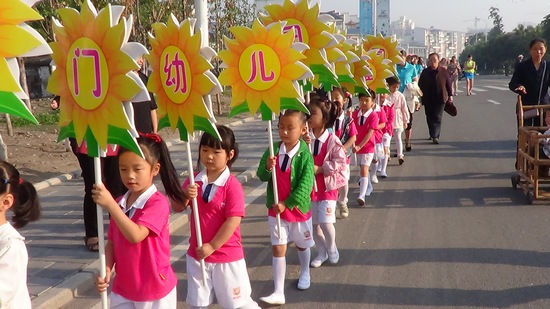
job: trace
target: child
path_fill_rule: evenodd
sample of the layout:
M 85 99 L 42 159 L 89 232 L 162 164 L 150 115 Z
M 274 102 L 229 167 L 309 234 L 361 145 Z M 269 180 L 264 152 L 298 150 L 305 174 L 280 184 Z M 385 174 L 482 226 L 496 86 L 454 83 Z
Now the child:
M 372 183 L 378 184 L 377 172 L 378 172 L 381 160 L 384 156 L 383 135 L 383 131 L 385 128 L 387 120 L 386 115 L 384 111 L 381 106 L 376 103 L 374 109 L 374 113 L 378 114 L 378 118 L 379 122 L 377 127 L 374 132 L 375 144 L 375 148 L 373 160 L 370 173 Z M 385 99 L 384 94 L 379 94 L 380 102 L 383 102 Z
M 311 130 L 309 136 L 313 142 L 313 153 L 315 180 L 317 185 L 317 191 L 312 193 L 312 200 L 311 207 L 314 238 L 318 253 L 317 257 L 309 264 L 314 268 L 319 267 L 328 259 L 331 264 L 336 264 L 339 260 L 339 253 L 336 244 L 334 223 L 336 222 L 335 214 L 336 202 L 338 198 L 338 188 L 348 184 L 343 172 L 346 168 L 346 162 L 347 158 L 339 138 L 326 129 L 334 125 L 335 120 L 340 111 L 335 104 L 319 99 L 311 101 L 309 105 L 310 115 L 308 123 Z
M 403 145 L 402 134 L 404 130 L 409 122 L 409 115 L 410 115 L 404 95 L 398 91 L 400 82 L 396 77 L 390 77 L 386 79 L 386 81 L 389 87 L 390 93 L 388 100 L 393 104 L 393 108 L 395 113 L 393 124 L 393 130 L 395 138 L 397 155 L 400 164 L 401 166 L 404 162 Z
M 388 94 L 381 94 L 380 97 L 383 102 L 381 108 L 384 113 L 386 117 L 386 122 L 384 128 L 382 129 L 383 137 L 382 135 L 383 154 L 380 160 L 379 170 L 382 178 L 387 178 L 387 165 L 390 158 L 390 147 L 391 141 L 393 134 L 393 124 L 395 116 L 394 108 L 392 102 L 388 100 Z
M 350 178 L 350 154 L 349 152 L 356 140 L 357 131 L 353 119 L 346 112 L 344 108 L 349 109 L 351 106 L 351 98 L 345 96 L 343 89 L 335 87 L 332 91 L 331 94 L 337 109 L 341 111 L 335 122 L 334 129 L 335 134 L 340 140 L 343 145 L 344 150 L 347 154 L 346 168 L 343 172 L 346 178 L 346 184 L 339 189 L 338 194 L 338 199 L 337 204 L 342 218 L 347 218 L 349 215 L 349 209 L 347 205 L 348 199 L 347 194 L 348 196 L 349 187 L 347 182 Z
M 40 215 L 40 207 L 36 190 L 32 184 L 22 179 L 17 169 L 12 165 L 4 161 L 0 161 L 0 199 L 1 203 L 0 208 L 0 308 L 12 308 L 31 309 L 31 301 L 27 287 L 27 273 L 28 255 L 24 240 L 26 240 L 14 229 L 24 227 L 29 222 L 37 220 Z M 13 226 L 7 220 L 7 212 L 11 209 L 14 214 L 12 218 Z
M 176 308 L 176 287 L 177 279 L 170 263 L 170 246 L 169 223 L 170 206 L 167 198 L 153 184 L 154 177 L 160 173 L 163 186 L 170 199 L 183 203 L 184 194 L 179 184 L 176 171 L 173 165 L 166 144 L 157 134 L 147 134 L 138 138 L 137 141 L 144 155 L 144 158 L 126 149 L 121 149 L 118 154 L 120 175 L 128 191 L 116 202 L 103 184 L 95 185 L 92 194 L 94 201 L 109 212 L 110 218 L 108 233 L 108 241 L 105 249 L 106 267 L 106 278 L 96 277 L 97 292 L 104 292 L 108 288 L 112 271 L 116 268 L 112 291 L 110 295 L 110 307 L 123 306 L 145 308 Z
M 357 136 L 358 143 L 353 147 L 353 152 L 357 154 L 357 159 L 360 166 L 360 187 L 357 202 L 359 206 L 363 206 L 365 203 L 365 196 L 370 196 L 373 190 L 369 175 L 369 169 L 374 156 L 375 146 L 374 132 L 378 127 L 378 114 L 372 111 L 375 105 L 375 95 L 373 91 L 369 91 L 371 96 L 363 93 L 359 93 L 359 109 L 353 113 L 353 118 L 358 131 Z
M 268 223 L 269 221 L 273 256 L 272 260 L 274 283 L 274 292 L 270 295 L 259 299 L 265 303 L 280 305 L 285 304 L 284 283 L 286 268 L 286 261 L 285 257 L 288 243 L 292 241 L 297 246 L 300 265 L 300 277 L 297 285 L 298 289 L 304 290 L 310 288 L 310 274 L 309 270 L 310 256 L 310 249 L 314 244 L 311 233 L 312 229 L 311 220 L 311 195 L 314 177 L 314 165 L 312 156 L 307 145 L 300 137 L 306 133 L 306 117 L 304 113 L 293 110 L 286 110 L 280 115 L 278 129 L 281 142 L 274 145 L 276 157 L 269 157 L 269 149 L 264 153 L 260 161 L 257 173 L 260 180 L 268 182 L 267 193 Z M 274 200 L 272 177 L 273 172 L 277 173 L 277 185 L 279 203 L 275 205 Z M 276 214 L 280 214 L 281 230 L 277 230 Z
M 186 301 L 191 308 L 205 308 L 214 302 L 214 296 L 222 308 L 260 308 L 251 298 L 251 288 L 245 260 L 240 229 L 241 220 L 245 215 L 244 193 L 240 183 L 230 172 L 231 165 L 238 158 L 238 148 L 233 131 L 225 126 L 217 126 L 221 140 L 207 133 L 203 133 L 199 145 L 199 160 L 205 168 L 195 175 L 195 185 L 190 185 L 190 179 L 186 180 L 183 186 L 185 192 L 189 198 L 185 200 L 183 205 L 173 205 L 175 211 L 183 211 L 188 205 L 191 198 L 196 198 L 198 206 L 200 224 L 203 244 L 198 248 L 195 226 L 195 220 L 191 220 L 191 234 L 187 256 L 188 292 Z M 201 259 L 205 260 L 207 273 L 206 284 L 202 283 Z

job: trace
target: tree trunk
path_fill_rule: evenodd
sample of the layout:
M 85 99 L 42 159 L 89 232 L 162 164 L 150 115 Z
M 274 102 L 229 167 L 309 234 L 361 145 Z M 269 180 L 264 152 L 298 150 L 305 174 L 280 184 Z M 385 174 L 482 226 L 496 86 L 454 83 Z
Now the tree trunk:
M 0 137 L 0 160 L 8 162 L 8 152 L 7 147 L 3 141 L 1 134 Z
M 222 115 L 221 114 L 221 105 L 220 94 L 218 94 L 220 93 L 216 94 L 217 108 L 218 116 Z
M 10 136 L 14 136 L 13 128 L 10 115 L 9 114 L 5 114 L 7 129 L 9 137 Z
M 25 68 L 25 64 L 23 58 L 17 58 L 19 66 L 20 72 L 20 83 L 22 87 L 24 92 L 28 95 L 29 95 Z M 23 101 L 28 108 L 31 112 L 32 114 L 32 109 L 30 101 L 30 99 L 24 99 Z

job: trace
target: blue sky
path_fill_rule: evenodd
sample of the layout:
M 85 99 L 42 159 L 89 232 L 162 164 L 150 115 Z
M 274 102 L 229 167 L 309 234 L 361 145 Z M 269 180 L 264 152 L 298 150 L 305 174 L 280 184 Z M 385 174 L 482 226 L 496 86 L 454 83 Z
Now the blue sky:
M 477 25 L 478 29 L 492 26 L 492 20 L 488 20 L 489 10 L 491 6 L 499 8 L 506 31 L 512 31 L 519 23 L 536 25 L 540 23 L 545 15 L 550 14 L 550 0 L 433 0 L 390 0 L 391 20 L 395 20 L 404 15 L 415 22 L 416 26 L 426 28 L 431 26 L 445 30 L 466 31 L 468 27 L 474 29 L 474 17 L 481 18 Z M 334 10 L 358 14 L 359 0 L 319 0 L 321 4 L 321 11 Z

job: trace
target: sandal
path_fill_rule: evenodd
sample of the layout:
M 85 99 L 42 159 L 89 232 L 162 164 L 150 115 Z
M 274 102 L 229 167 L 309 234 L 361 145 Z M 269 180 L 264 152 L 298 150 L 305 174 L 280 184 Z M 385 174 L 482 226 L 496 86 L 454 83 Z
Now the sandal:
M 94 252 L 98 252 L 99 250 L 99 241 L 98 237 L 84 237 L 85 246 L 86 246 L 89 251 Z

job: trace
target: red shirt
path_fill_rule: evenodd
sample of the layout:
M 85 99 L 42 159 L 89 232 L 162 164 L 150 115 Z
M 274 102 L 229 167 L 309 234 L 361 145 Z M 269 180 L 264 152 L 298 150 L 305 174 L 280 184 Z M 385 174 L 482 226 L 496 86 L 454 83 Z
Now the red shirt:
M 378 114 L 374 111 L 369 114 L 362 125 L 360 123 L 360 116 L 361 118 L 360 110 L 356 110 L 353 114 L 353 118 L 357 129 L 357 135 L 356 144 L 360 144 L 363 140 L 369 131 L 370 130 L 376 130 L 379 122 L 378 118 Z M 374 148 L 375 142 L 374 135 L 373 133 L 369 141 L 356 153 L 361 154 L 374 153 Z

